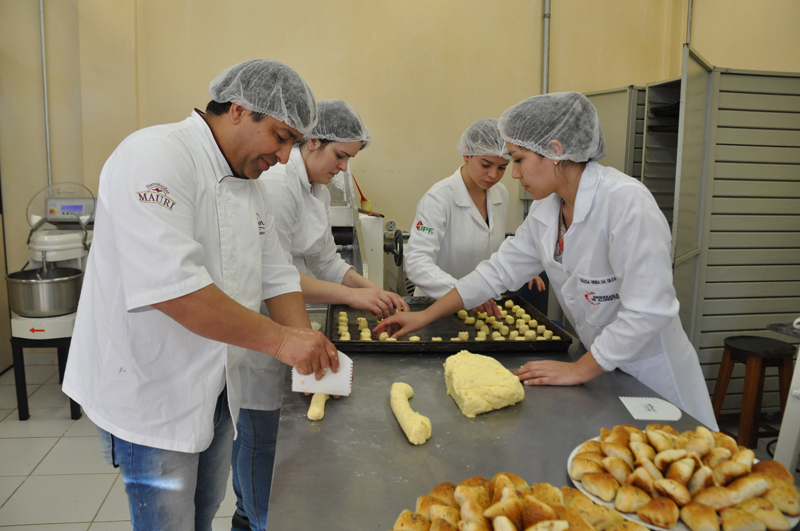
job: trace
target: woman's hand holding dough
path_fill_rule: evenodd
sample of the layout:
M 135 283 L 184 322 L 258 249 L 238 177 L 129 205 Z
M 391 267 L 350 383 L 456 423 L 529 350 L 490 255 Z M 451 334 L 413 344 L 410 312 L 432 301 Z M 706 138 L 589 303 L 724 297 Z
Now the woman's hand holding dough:
M 408 439 L 412 444 L 419 445 L 427 441 L 431 435 L 432 431 L 430 420 L 426 417 L 412 410 L 409 404 L 409 398 L 413 397 L 414 391 L 407 383 L 397 382 L 392 384 L 390 395 L 390 403 L 392 410 Z
M 323 393 L 315 393 L 312 398 L 310 406 L 307 415 L 310 420 L 321 420 L 324 416 L 324 411 L 325 403 L 328 399 L 330 395 Z

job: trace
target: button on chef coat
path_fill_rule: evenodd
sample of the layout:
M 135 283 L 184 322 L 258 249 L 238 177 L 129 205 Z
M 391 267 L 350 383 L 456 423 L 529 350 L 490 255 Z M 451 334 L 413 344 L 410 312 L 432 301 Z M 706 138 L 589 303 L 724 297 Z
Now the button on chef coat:
M 499 182 L 487 191 L 487 216 L 490 221 L 488 226 L 469 194 L 459 168 L 453 175 L 433 185 L 418 203 L 415 217 L 405 251 L 405 266 L 408 277 L 416 286 L 414 296 L 430 296 L 437 299 L 442 297 L 455 286 L 458 279 L 473 271 L 481 261 L 487 259 L 498 249 L 505 238 L 505 228 L 508 209 L 508 191 Z
M 299 146 L 295 146 L 291 151 L 287 164 L 274 166 L 262 174 L 258 181 L 269 197 L 281 246 L 300 272 L 312 275 L 320 279 L 340 284 L 350 267 L 337 252 L 330 225 L 330 194 L 326 185 L 310 183 Z M 257 410 L 273 410 L 281 407 L 286 365 L 273 358 L 266 358 L 257 352 L 249 351 L 240 369 L 243 393 L 242 407 Z M 261 310 L 266 316 L 266 306 Z
M 94 236 L 85 276 L 62 390 L 81 405 L 94 424 L 130 442 L 168 450 L 197 453 L 210 446 L 213 435 L 213 416 L 218 396 L 226 385 L 232 417 L 237 418 L 240 399 L 239 364 L 246 350 L 198 336 L 150 305 L 189 294 L 213 283 L 242 306 L 258 311 L 261 300 L 300 290 L 298 274 L 280 250 L 266 195 L 258 182 L 234 177 L 202 116 L 196 112 L 183 122 L 142 129 L 125 139 L 106 162 L 100 177 Z
M 456 287 L 467 309 L 509 290 L 517 289 L 544 270 L 563 309 L 599 365 L 607 371 L 617 368 L 633 376 L 711 428 L 718 429 L 696 352 L 682 328 L 678 314 L 679 306 L 672 283 L 670 251 L 671 236 L 667 222 L 649 191 L 639 182 L 614 169 L 592 162 L 584 169 L 576 198 L 572 224 L 564 237 L 564 252 L 561 265 L 554 258 L 561 199 L 554 194 L 534 204 L 528 216 L 513 238 L 507 239 L 490 259 L 481 263 L 474 272 L 459 281 Z

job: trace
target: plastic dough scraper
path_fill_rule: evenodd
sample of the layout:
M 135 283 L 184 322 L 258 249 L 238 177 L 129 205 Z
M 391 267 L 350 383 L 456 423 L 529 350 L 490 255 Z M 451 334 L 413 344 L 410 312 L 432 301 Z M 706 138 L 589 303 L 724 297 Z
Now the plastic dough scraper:
M 317 380 L 314 374 L 304 375 L 300 375 L 294 367 L 292 370 L 292 392 L 324 393 L 329 395 L 344 396 L 349 396 L 351 392 L 352 368 L 352 359 L 340 351 L 338 351 L 338 355 L 340 367 L 338 372 L 336 373 L 328 369 L 321 380 Z

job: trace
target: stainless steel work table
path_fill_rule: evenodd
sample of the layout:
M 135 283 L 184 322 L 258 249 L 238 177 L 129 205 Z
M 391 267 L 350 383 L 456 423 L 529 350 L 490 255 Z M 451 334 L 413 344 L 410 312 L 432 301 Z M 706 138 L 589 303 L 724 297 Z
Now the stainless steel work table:
M 599 434 L 600 428 L 626 423 L 644 428 L 648 422 L 634 421 L 618 396 L 659 396 L 633 378 L 616 370 L 577 387 L 525 387 L 525 399 L 516 405 L 469 419 L 462 415 L 452 398 L 446 394 L 442 365 L 447 355 L 361 355 L 354 355 L 354 388 L 350 397 L 327 401 L 324 420 L 313 422 L 306 417 L 311 397 L 286 391 L 282 408 L 268 521 L 268 530 L 372 530 L 387 531 L 403 509 L 414 510 L 416 499 L 443 481 L 459 482 L 471 476 L 489 477 L 504 471 L 516 473 L 529 482 L 548 482 L 556 486 L 571 485 L 566 467 L 569 454 L 580 443 Z M 410 445 L 389 407 L 390 384 L 400 381 L 410 384 L 416 393 L 410 401 L 411 407 L 432 420 L 432 437 L 422 446 Z M 568 359 L 563 355 L 496 356 L 511 371 L 532 359 Z M 699 423 L 684 413 L 679 421 L 669 423 L 681 431 L 695 428 Z

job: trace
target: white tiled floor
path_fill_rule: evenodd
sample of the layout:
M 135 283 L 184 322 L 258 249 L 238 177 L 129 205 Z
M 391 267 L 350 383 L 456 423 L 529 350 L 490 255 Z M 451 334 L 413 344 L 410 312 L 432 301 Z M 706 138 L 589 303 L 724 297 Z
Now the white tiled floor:
M 131 526 L 124 486 L 117 470 L 107 464 L 102 457 L 95 427 L 85 415 L 77 421 L 71 420 L 68 398 L 60 392 L 55 354 L 26 354 L 26 375 L 31 419 L 23 422 L 18 420 L 13 370 L 0 376 L 0 531 L 130 531 Z M 234 510 L 234 496 L 229 482 L 226 498 L 214 521 L 214 531 L 228 531 Z

